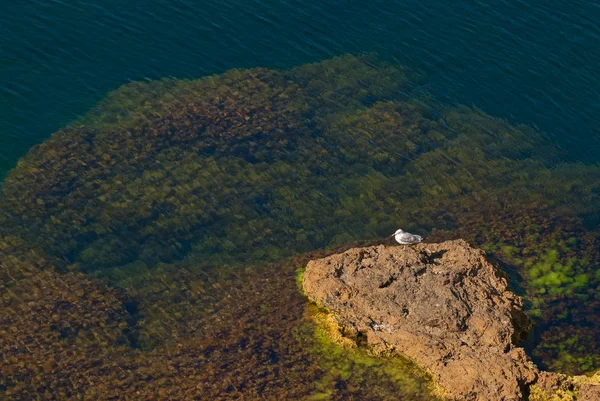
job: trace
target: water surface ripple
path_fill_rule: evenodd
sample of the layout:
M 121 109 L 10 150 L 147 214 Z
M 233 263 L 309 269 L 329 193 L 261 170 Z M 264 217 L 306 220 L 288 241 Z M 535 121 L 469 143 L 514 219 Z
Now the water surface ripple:
M 30 0 L 21 2 L 4 2 L 0 7 L 0 45 L 2 52 L 0 95 L 0 171 L 9 168 L 31 147 L 91 107 L 109 91 L 132 80 L 170 76 L 195 78 L 237 67 L 255 67 L 285 68 L 345 53 L 375 52 L 425 74 L 425 85 L 443 100 L 474 105 L 492 114 L 535 125 L 571 151 L 572 157 L 596 162 L 599 149 L 600 103 L 600 75 L 596 73 L 600 64 L 600 7 L 593 2 L 533 1 L 475 1 L 437 2 L 375 0 L 370 2 L 329 0 L 316 3 L 293 0 L 228 2 L 208 1 L 77 1 L 71 2 Z

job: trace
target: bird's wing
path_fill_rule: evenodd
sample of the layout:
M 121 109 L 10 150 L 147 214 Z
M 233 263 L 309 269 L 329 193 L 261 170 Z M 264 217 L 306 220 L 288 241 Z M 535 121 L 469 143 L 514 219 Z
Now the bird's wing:
M 409 233 L 403 233 L 399 238 L 399 242 L 412 243 L 417 243 L 422 241 L 422 237 L 421 236 Z
M 400 240 L 407 242 L 413 241 L 415 239 L 413 234 L 407 233 L 402 233 L 399 237 Z

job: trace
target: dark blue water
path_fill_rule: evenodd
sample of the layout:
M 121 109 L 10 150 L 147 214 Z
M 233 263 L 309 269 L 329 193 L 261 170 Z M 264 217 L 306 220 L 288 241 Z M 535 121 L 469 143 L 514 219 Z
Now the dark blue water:
M 0 6 L 0 177 L 31 147 L 91 107 L 109 91 L 129 81 L 169 76 L 195 78 L 237 67 L 259 67 L 284 68 L 345 53 L 375 52 L 424 74 L 423 85 L 442 100 L 477 106 L 491 114 L 537 126 L 570 152 L 573 158 L 595 162 L 600 149 L 600 9 L 599 3 L 579 1 L 382 1 L 240 1 L 236 2 L 179 0 L 175 1 L 58 1 L 25 0 L 17 2 L 4 1 Z

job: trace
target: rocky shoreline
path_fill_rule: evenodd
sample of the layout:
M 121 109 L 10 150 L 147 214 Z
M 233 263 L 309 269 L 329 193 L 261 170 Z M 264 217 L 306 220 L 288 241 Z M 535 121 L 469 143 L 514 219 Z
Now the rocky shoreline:
M 566 376 L 540 371 L 518 344 L 528 332 L 531 323 L 524 311 L 522 299 L 510 291 L 503 273 L 485 258 L 485 252 L 471 247 L 462 239 L 435 244 L 421 244 L 414 246 L 377 246 L 351 249 L 345 252 L 309 262 L 303 278 L 303 289 L 310 300 L 330 312 L 343 336 L 359 344 L 365 344 L 376 354 L 398 354 L 408 357 L 427 370 L 448 399 L 465 400 L 542 400 L 562 394 L 572 399 L 589 400 L 599 399 L 600 387 L 592 384 L 595 380 L 575 380 Z

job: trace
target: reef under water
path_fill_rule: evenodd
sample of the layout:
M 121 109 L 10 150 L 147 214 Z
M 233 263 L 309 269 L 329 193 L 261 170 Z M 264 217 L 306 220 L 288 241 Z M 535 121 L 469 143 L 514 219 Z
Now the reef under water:
M 94 109 L 31 150 L 6 177 L 0 192 L 0 295 L 0 394 L 17 399 L 123 399 L 127 398 L 180 399 L 206 398 L 325 399 L 396 399 L 399 393 L 414 399 L 435 399 L 425 373 L 402 365 L 336 351 L 319 339 L 318 330 L 305 315 L 307 306 L 295 283 L 294 272 L 314 256 L 385 238 L 399 227 L 427 236 L 426 241 L 462 238 L 487 251 L 508 273 L 515 290 L 525 298 L 535 325 L 527 345 L 529 354 L 544 368 L 571 374 L 598 370 L 600 360 L 600 166 L 561 162 L 561 150 L 535 129 L 506 122 L 469 107 L 439 104 L 420 87 L 418 78 L 405 69 L 370 56 L 345 56 L 284 71 L 261 69 L 236 70 L 196 80 L 166 80 L 130 83 L 111 93 Z

